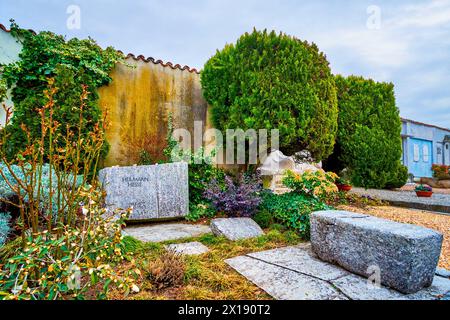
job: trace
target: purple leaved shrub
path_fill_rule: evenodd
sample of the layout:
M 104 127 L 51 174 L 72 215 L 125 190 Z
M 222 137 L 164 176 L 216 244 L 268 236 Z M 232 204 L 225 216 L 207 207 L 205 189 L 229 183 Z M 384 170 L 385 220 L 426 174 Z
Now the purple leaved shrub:
M 236 183 L 230 176 L 225 176 L 225 185 L 219 184 L 216 180 L 212 180 L 209 184 L 204 194 L 205 198 L 209 200 L 214 209 L 231 217 L 252 217 L 257 211 L 261 201 L 260 192 L 262 190 L 262 186 L 260 178 L 258 175 L 248 176 L 243 175 L 238 178 Z

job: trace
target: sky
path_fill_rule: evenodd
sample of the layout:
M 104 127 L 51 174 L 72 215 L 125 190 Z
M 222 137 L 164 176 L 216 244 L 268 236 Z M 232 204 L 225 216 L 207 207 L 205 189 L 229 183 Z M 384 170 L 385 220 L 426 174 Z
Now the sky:
M 130 52 L 201 69 L 206 61 L 227 43 L 234 43 L 240 35 L 255 28 L 281 31 L 301 39 L 316 43 L 327 56 L 333 73 L 345 75 L 359 75 L 379 81 L 394 82 L 397 102 L 402 117 L 450 128 L 450 0 L 392 0 L 320 0 L 312 1 L 290 0 L 146 0 L 0 0 L 0 23 L 9 27 L 9 20 L 13 17 L 20 27 L 41 31 L 48 30 L 68 37 L 93 38 L 103 47 L 112 46 L 126 53 Z

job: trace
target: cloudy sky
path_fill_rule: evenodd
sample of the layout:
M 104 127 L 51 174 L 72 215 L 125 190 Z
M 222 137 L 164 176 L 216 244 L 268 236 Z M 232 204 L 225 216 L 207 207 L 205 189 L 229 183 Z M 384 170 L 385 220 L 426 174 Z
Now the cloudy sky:
M 13 17 L 21 27 L 34 29 L 35 31 L 48 30 L 71 37 L 94 37 L 102 47 L 110 45 L 127 53 L 131 52 L 201 69 L 207 59 L 228 42 L 233 42 L 244 32 L 251 31 L 253 27 L 281 31 L 315 43 L 327 54 L 333 72 L 347 75 L 354 74 L 372 78 L 378 81 L 390 81 L 395 83 L 397 102 L 403 117 L 450 128 L 450 0 L 398 0 L 394 1 L 380 0 L 320 0 L 316 1 L 284 0 L 77 0 L 0 0 L 0 23 L 9 25 L 9 19 Z M 67 18 L 73 17 L 73 5 L 80 9 L 80 29 L 75 22 Z

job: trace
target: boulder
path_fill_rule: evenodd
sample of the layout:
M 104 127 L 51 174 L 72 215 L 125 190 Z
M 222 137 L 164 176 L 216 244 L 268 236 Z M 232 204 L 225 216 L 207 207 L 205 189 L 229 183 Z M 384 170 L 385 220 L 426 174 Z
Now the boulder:
M 264 233 L 260 226 L 253 220 L 249 218 L 218 218 L 211 221 L 210 227 L 214 235 L 219 236 L 223 236 L 228 239 L 232 241 L 240 240 L 245 239 L 252 238 L 264 235 Z
M 443 239 L 443 235 L 433 230 L 413 225 L 398 223 L 366 215 L 341 211 L 321 211 L 311 214 L 311 240 L 312 250 L 324 261 L 337 264 L 350 271 L 365 277 L 373 276 L 376 269 L 380 271 L 380 283 L 404 293 L 414 293 L 432 284 L 439 258 Z

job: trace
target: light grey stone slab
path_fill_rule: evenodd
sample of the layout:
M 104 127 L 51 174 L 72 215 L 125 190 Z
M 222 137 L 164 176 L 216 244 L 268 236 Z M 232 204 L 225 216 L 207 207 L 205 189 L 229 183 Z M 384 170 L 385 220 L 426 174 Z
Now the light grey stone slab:
M 208 247 L 199 242 L 188 242 L 190 243 L 171 244 L 166 246 L 167 250 L 172 250 L 178 253 L 186 255 L 199 255 L 205 253 L 209 251 Z
M 450 292 L 450 280 L 439 276 L 435 276 L 431 286 L 414 294 L 407 295 L 409 299 L 413 300 L 435 300 L 449 294 Z
M 129 220 L 145 220 L 163 218 L 171 218 L 182 217 L 188 214 L 189 199 L 188 188 L 188 164 L 183 162 L 148 166 L 114 167 L 102 169 L 99 173 L 99 179 L 106 193 L 106 204 L 109 209 L 123 209 L 134 208 Z
M 450 278 L 450 271 L 442 268 L 437 268 L 436 271 L 436 275 L 447 278 Z
M 157 165 L 157 178 L 158 202 L 159 218 L 163 218 L 182 217 L 188 214 L 189 210 L 188 170 L 188 164 L 183 162 L 177 163 Z
M 323 280 L 331 280 L 350 274 L 343 269 L 320 260 L 315 255 L 308 247 L 285 247 L 283 248 L 248 254 L 248 256 L 285 268 L 305 274 L 316 277 Z
M 331 281 L 336 287 L 352 300 L 436 300 L 440 299 L 445 295 L 450 292 L 450 280 L 442 278 L 437 276 L 435 277 L 431 286 L 413 294 L 403 294 L 395 290 L 383 286 L 379 287 L 369 284 L 367 279 L 357 275 L 352 274 L 347 276 Z
M 200 236 L 204 234 L 211 233 L 209 226 L 201 225 L 179 224 L 157 224 L 159 225 L 137 226 L 128 227 L 124 230 L 124 234 L 131 236 L 135 238 L 144 242 L 161 242 L 186 238 L 196 237 Z
M 333 286 L 326 282 L 306 275 L 261 261 L 247 256 L 241 256 L 224 261 L 229 265 L 256 285 L 261 288 L 274 298 L 280 300 L 346 300 L 346 297 L 337 291 Z
M 382 286 L 380 287 L 374 286 L 376 285 L 369 284 L 367 279 L 357 275 L 351 274 L 331 281 L 337 288 L 352 300 L 408 300 L 405 296 L 397 291 Z
M 249 218 L 221 218 L 217 219 L 213 219 L 210 224 L 211 229 L 214 235 L 219 236 L 223 236 L 230 240 L 234 241 L 239 240 L 257 237 L 265 234 L 264 233 L 260 226 L 253 220 Z
M 366 277 L 370 276 L 368 269 L 375 266 L 381 269 L 381 283 L 392 288 L 404 293 L 413 293 L 431 285 L 439 258 L 442 244 L 443 236 L 435 231 L 418 226 L 398 223 L 365 215 L 360 215 L 343 211 L 322 211 L 311 214 L 311 239 L 312 249 L 322 260 L 339 265 L 352 272 Z

